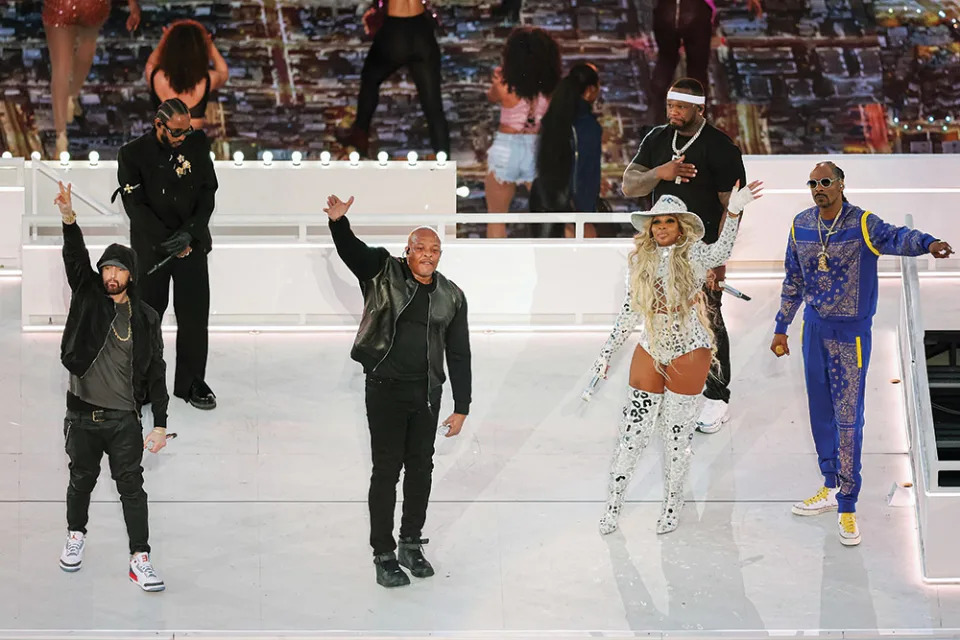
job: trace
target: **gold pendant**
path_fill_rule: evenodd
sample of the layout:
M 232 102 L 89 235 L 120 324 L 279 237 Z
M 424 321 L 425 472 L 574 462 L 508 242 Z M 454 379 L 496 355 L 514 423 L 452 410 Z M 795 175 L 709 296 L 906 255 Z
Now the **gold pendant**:
M 818 271 L 824 272 L 828 272 L 829 268 L 827 260 L 827 255 L 825 252 L 819 254 L 818 259 Z

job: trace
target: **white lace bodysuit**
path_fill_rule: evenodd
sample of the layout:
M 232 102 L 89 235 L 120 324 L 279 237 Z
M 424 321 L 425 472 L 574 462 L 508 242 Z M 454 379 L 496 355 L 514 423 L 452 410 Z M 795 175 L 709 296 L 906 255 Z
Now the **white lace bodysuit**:
M 653 327 L 640 326 L 639 344 L 659 363 L 665 366 L 678 357 L 699 348 L 712 348 L 708 332 L 701 322 L 697 309 L 692 307 L 686 322 L 682 324 L 676 312 L 660 313 L 654 316 Z M 739 217 L 727 217 L 717 241 L 709 245 L 699 241 L 692 246 L 689 255 L 696 287 L 691 296 L 701 289 L 706 281 L 707 270 L 723 265 L 731 255 L 739 224 Z M 608 364 L 612 356 L 626 341 L 637 325 L 643 321 L 644 313 L 633 309 L 628 274 L 626 295 L 611 333 L 601 351 L 601 356 Z M 659 256 L 657 278 L 666 283 L 669 278 L 668 267 L 670 257 L 676 245 L 658 248 Z M 658 340 L 653 343 L 650 339 L 650 331 L 656 332 Z

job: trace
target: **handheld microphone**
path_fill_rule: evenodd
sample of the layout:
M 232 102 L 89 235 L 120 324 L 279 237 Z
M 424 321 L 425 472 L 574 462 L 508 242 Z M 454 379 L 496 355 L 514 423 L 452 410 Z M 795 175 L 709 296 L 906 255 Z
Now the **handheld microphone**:
M 736 297 L 745 301 L 750 301 L 752 298 L 736 289 L 731 286 L 724 281 L 722 281 L 720 285 L 723 290 Z
M 592 378 L 585 390 L 581 393 L 581 398 L 584 402 L 588 402 L 592 399 L 592 395 L 593 395 L 599 383 L 602 378 L 599 374 L 595 374 Z

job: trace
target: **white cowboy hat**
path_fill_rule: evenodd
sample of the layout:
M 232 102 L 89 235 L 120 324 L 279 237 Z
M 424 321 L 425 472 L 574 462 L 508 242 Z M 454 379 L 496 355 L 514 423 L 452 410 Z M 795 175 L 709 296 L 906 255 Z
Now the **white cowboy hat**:
M 701 240 L 705 232 L 703 223 L 699 216 L 689 211 L 687 205 L 679 198 L 673 195 L 666 194 L 662 195 L 650 211 L 640 211 L 631 213 L 631 224 L 639 231 L 644 231 L 648 221 L 657 216 L 672 215 L 681 219 L 694 229 L 690 241 L 695 242 Z

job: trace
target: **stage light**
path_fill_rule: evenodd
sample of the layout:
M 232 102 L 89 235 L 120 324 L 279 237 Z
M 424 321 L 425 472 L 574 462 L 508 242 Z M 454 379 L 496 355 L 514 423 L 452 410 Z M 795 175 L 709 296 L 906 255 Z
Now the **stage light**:
M 237 166 L 242 166 L 244 159 L 244 155 L 241 151 L 237 151 L 233 154 L 234 164 Z
M 944 18 L 948 17 L 947 16 L 947 15 L 943 10 L 939 10 L 938 13 L 939 17 Z
M 377 156 L 380 166 L 386 166 L 390 157 L 386 151 L 380 151 Z
M 2 154 L 2 158 L 5 159 L 10 159 L 13 157 L 11 152 L 9 151 L 4 151 Z
M 360 154 L 356 151 L 354 151 L 349 154 L 349 161 L 352 166 L 358 166 L 359 162 Z
M 59 159 L 62 166 L 68 166 L 70 162 L 70 155 L 68 151 L 64 151 L 60 153 Z
M 299 151 L 293 151 L 291 155 L 291 161 L 294 166 L 300 166 L 302 159 L 302 153 Z
M 273 162 L 273 153 L 269 150 L 262 153 L 262 158 L 264 166 L 271 166 Z
M 445 166 L 447 159 L 447 154 L 443 151 L 439 151 L 436 155 L 436 162 L 438 166 Z
M 88 158 L 90 166 L 97 166 L 99 162 L 100 156 L 99 152 L 95 150 L 89 152 Z
M 470 195 L 470 191 L 469 187 L 465 186 L 461 186 L 456 189 L 456 195 L 462 198 L 468 197 Z
M 323 151 L 320 155 L 320 161 L 323 166 L 328 166 L 330 163 L 331 155 L 329 151 Z
M 42 157 L 39 151 L 33 151 L 30 156 L 32 161 L 40 161 Z
M 416 166 L 418 157 L 417 151 L 411 151 L 407 154 L 408 164 L 411 166 Z
M 904 130 L 908 130 L 909 129 L 909 125 L 908 124 L 904 124 L 903 127 Z
M 899 117 L 894 117 L 893 119 L 893 123 L 895 124 L 899 124 L 900 120 L 899 121 Z
M 933 123 L 935 120 L 936 119 L 932 116 L 929 116 L 928 118 L 928 122 Z
M 917 8 L 916 11 L 917 14 L 920 15 L 922 14 L 922 10 L 921 8 Z
M 917 131 L 921 131 L 922 129 L 921 125 L 917 125 L 916 128 Z
M 952 117 L 948 115 L 948 116 L 945 117 L 945 122 L 949 123 L 950 122 L 952 121 Z
M 947 125 L 943 125 L 942 127 L 942 131 L 947 132 L 949 128 L 948 127 Z

